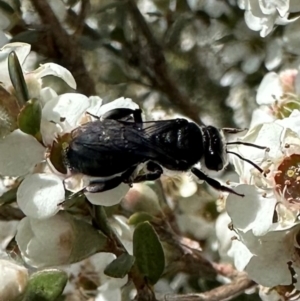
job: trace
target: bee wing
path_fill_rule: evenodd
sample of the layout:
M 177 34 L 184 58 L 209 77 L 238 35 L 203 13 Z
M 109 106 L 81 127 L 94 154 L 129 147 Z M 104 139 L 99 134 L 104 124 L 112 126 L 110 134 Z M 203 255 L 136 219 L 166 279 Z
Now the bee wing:
M 165 140 L 169 138 L 163 138 L 163 134 L 173 133 L 176 140 L 177 138 L 177 130 L 183 126 L 184 124 L 188 124 L 188 121 L 184 119 L 174 119 L 172 120 L 152 121 L 148 122 L 144 122 L 141 124 L 134 124 L 138 127 L 135 130 L 134 135 L 129 135 L 126 139 L 130 140 L 131 147 L 135 149 L 134 153 L 146 156 L 151 159 L 155 160 L 155 158 L 162 157 L 172 162 L 174 159 L 170 154 L 172 154 L 174 150 L 173 151 L 168 148 Z M 135 147 L 132 146 L 135 145 Z

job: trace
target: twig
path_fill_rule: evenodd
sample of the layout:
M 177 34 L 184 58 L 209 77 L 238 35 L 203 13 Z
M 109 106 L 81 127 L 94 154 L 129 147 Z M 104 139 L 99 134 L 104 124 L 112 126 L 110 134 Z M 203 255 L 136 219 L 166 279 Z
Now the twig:
M 169 251 L 168 260 L 169 264 L 165 272 L 168 274 L 174 274 L 180 271 L 188 273 L 190 275 L 194 275 L 208 279 L 215 279 L 219 272 L 217 267 L 203 256 L 202 252 L 196 249 L 191 248 L 187 245 L 183 244 L 179 236 L 175 234 L 170 225 L 165 219 L 158 219 L 151 222 L 162 242 L 166 243 L 170 246 L 171 254 Z
M 81 35 L 83 30 L 85 26 L 85 19 L 90 7 L 90 5 L 89 0 L 81 0 L 81 8 L 78 17 L 78 21 L 76 25 L 76 30 L 74 34 L 74 36 L 79 36 Z
M 201 123 L 199 116 L 199 112 L 191 104 L 187 95 L 182 91 L 178 88 L 178 84 L 172 78 L 168 71 L 168 69 L 163 52 L 163 51 L 151 32 L 151 31 L 141 13 L 137 7 L 134 0 L 125 0 L 127 3 L 128 9 L 136 25 L 136 30 L 140 32 L 145 38 L 147 42 L 148 51 L 150 56 L 150 60 L 149 58 L 142 60 L 145 62 L 150 62 L 150 66 L 155 75 L 155 83 L 157 87 L 169 97 L 170 102 L 174 103 L 186 116 L 190 118 L 197 123 Z
M 221 286 L 204 293 L 197 294 L 169 295 L 158 296 L 158 301 L 219 301 L 230 300 L 241 294 L 246 290 L 256 285 L 253 281 L 248 278 L 246 274 L 241 273 L 236 279 L 229 284 L 225 284 Z
M 69 36 L 56 17 L 47 1 L 31 0 L 34 7 L 40 16 L 41 19 L 44 24 L 45 25 L 50 28 L 51 32 L 53 47 L 57 52 L 57 56 L 60 60 L 60 63 L 68 69 L 73 75 L 76 81 L 78 86 L 78 90 L 88 96 L 96 94 L 94 83 L 90 77 L 87 72 L 78 46 L 73 38 Z

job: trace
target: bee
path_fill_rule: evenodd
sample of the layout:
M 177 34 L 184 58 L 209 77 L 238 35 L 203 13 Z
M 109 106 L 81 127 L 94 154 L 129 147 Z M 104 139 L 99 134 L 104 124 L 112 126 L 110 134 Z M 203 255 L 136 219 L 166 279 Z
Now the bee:
M 134 110 L 123 108 L 109 111 L 97 120 L 84 124 L 73 131 L 71 140 L 64 152 L 65 166 L 73 173 L 78 173 L 97 178 L 90 181 L 85 191 L 93 193 L 106 191 L 114 188 L 123 183 L 129 184 L 159 179 L 165 169 L 180 172 L 190 172 L 199 179 L 204 181 L 217 190 L 232 193 L 243 196 L 209 176 L 194 166 L 199 162 L 209 170 L 218 171 L 223 170 L 227 164 L 228 153 L 236 155 L 241 159 L 246 161 L 262 172 L 259 166 L 235 153 L 226 150 L 228 144 L 244 144 L 261 148 L 263 147 L 237 141 L 226 143 L 223 132 L 212 126 L 199 126 L 185 119 L 179 119 L 152 121 L 143 121 L 141 109 Z M 138 167 L 142 164 L 146 165 L 146 171 L 143 175 L 137 173 Z M 224 129 L 228 132 L 237 132 L 237 129 Z

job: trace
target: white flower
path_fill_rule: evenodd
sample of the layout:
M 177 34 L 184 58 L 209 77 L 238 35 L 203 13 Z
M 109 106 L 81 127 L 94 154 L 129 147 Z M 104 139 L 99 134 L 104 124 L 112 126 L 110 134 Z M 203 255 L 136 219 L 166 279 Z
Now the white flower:
M 1 255 L 0 264 L 0 300 L 14 300 L 21 295 L 25 291 L 29 278 L 27 269 L 14 262 L 5 256 Z
M 20 130 L 16 130 L 0 141 L 0 150 L 1 154 L 0 159 L 0 174 L 3 175 L 13 177 L 25 177 L 23 182 L 19 186 L 17 194 L 17 201 L 20 208 L 26 215 L 37 218 L 46 218 L 57 213 L 59 209 L 58 204 L 64 201 L 64 188 L 62 180 L 59 176 L 48 172 L 46 173 L 38 173 L 30 174 L 33 172 L 39 167 L 46 158 L 46 148 L 33 137 L 30 135 L 24 133 Z
M 72 75 L 68 70 L 61 66 L 57 64 L 53 63 L 47 63 L 42 65 L 34 71 L 29 72 L 25 71 L 24 73 L 24 77 L 27 85 L 29 97 L 30 99 L 35 98 L 40 99 L 42 104 L 46 102 L 50 97 L 57 95 L 55 91 L 51 88 L 42 86 L 43 82 L 43 78 L 50 75 L 58 77 L 65 81 L 71 88 L 76 89 L 76 84 L 74 79 Z M 15 52 L 22 67 L 26 59 L 30 52 L 31 46 L 25 43 L 11 43 L 6 45 L 0 49 L 0 80 L 6 89 L 11 89 L 11 83 L 9 75 L 8 66 L 8 58 L 9 54 L 13 51 Z
M 29 135 L 24 133 L 20 130 L 16 130 L 4 138 L 0 140 L 0 174 L 7 176 L 16 177 L 23 176 L 32 171 L 34 167 L 44 159 L 45 153 L 45 148 L 33 137 Z
M 76 175 L 69 177 L 69 175 L 64 175 L 55 170 L 47 156 L 47 149 L 33 137 L 18 130 L 9 135 L 0 142 L 0 149 L 2 156 L 0 156 L 0 174 L 18 177 L 25 176 L 24 180 L 19 187 L 17 194 L 17 201 L 20 208 L 26 215 L 32 218 L 44 219 L 55 215 L 61 208 L 60 203 L 64 202 L 65 194 L 65 188 L 75 193 L 85 188 L 93 178 L 86 175 Z M 44 144 L 49 146 L 50 151 L 53 144 L 57 137 L 69 133 L 74 129 L 84 123 L 92 119 L 86 112 L 100 116 L 104 114 L 108 111 L 115 108 L 128 108 L 135 109 L 139 107 L 129 99 L 120 98 L 102 106 L 102 102 L 100 98 L 95 96 L 88 98 L 84 95 L 72 93 L 67 93 L 52 99 L 43 107 L 42 114 L 41 133 Z M 96 205 L 111 206 L 119 203 L 128 191 L 130 186 L 122 183 L 117 187 L 113 189 L 99 193 L 85 193 L 86 197 L 91 203 Z M 46 165 L 38 167 L 34 174 L 30 174 L 36 166 L 40 164 L 47 159 Z
M 98 253 L 90 257 L 67 268 L 70 280 L 64 292 L 66 294 L 74 292 L 74 287 L 79 287 L 83 286 L 83 291 L 86 294 L 95 296 L 95 300 L 100 301 L 121 301 L 121 287 L 126 284 L 128 280 L 128 275 L 121 279 L 119 278 L 113 278 L 108 276 L 103 273 L 107 265 L 111 263 L 117 257 L 111 253 Z M 94 290 L 89 290 L 84 287 L 85 283 L 81 284 L 81 281 L 85 282 L 89 282 L 93 284 L 98 289 Z
M 265 75 L 258 89 L 256 99 L 257 103 L 261 106 L 256 110 L 254 112 L 252 116 L 251 127 L 258 124 L 263 122 L 272 121 L 278 118 L 282 118 L 286 117 L 290 115 L 293 109 L 300 107 L 300 99 L 299 95 L 300 87 L 299 85 L 300 81 L 300 74 L 298 70 L 294 69 L 288 69 L 283 71 L 278 74 L 274 72 L 270 72 Z
M 27 264 L 36 267 L 54 266 L 68 264 L 79 261 L 91 255 L 100 250 L 105 249 L 106 239 L 104 235 L 100 233 L 87 223 L 73 218 L 65 212 L 59 212 L 58 214 L 48 219 L 40 220 L 26 217 L 21 220 L 18 226 L 17 233 L 15 238 L 23 258 Z
M 240 141 L 257 145 L 268 147 L 270 151 L 266 152 L 258 148 L 243 145 L 236 147 L 236 151 L 241 155 L 262 167 L 267 173 L 272 166 L 275 173 L 277 166 L 286 157 L 299 152 L 297 145 L 300 133 L 300 125 L 299 121 L 300 111 L 294 110 L 292 114 L 287 118 L 269 123 L 261 124 L 254 127 L 249 130 L 245 137 L 241 138 Z M 247 162 L 240 160 L 233 156 L 231 158 L 240 177 L 242 183 L 247 183 L 252 184 L 259 179 L 263 183 L 259 184 L 257 181 L 256 184 L 261 187 L 265 185 L 269 186 L 275 182 L 270 182 L 271 176 L 263 177 L 252 165 Z
M 232 243 L 232 237 L 234 237 L 234 233 L 229 229 L 229 226 L 231 222 L 231 220 L 229 216 L 226 212 L 222 212 L 218 217 L 215 223 L 215 231 L 217 239 L 218 245 L 217 249 L 222 261 L 227 262 L 231 262 L 231 258 L 228 256 L 228 252 L 231 247 Z
M 40 130 L 36 138 L 24 133 L 18 129 L 8 135 L 0 141 L 0 175 L 15 177 L 20 179 L 25 178 L 18 189 L 17 201 L 21 210 L 29 217 L 41 219 L 48 218 L 54 215 L 61 209 L 59 204 L 63 202 L 65 187 L 63 181 L 67 176 L 57 171 L 55 167 L 61 167 L 51 163 L 51 151 L 58 138 L 71 133 L 74 129 L 87 122 L 94 120 L 93 115 L 100 116 L 115 108 L 129 108 L 134 110 L 140 107 L 130 99 L 120 98 L 102 106 L 102 100 L 97 96 L 88 97 L 77 93 L 66 93 L 58 96 L 55 91 L 47 87 L 42 88 L 42 78 L 48 75 L 53 75 L 61 78 L 74 89 L 76 85 L 73 77 L 69 71 L 59 65 L 48 63 L 29 73 L 24 73 L 30 97 L 34 97 L 39 99 L 42 111 Z M 11 84 L 8 72 L 8 54 L 14 50 L 22 66 L 30 51 L 30 45 L 23 43 L 13 43 L 7 45 L 0 50 L 0 65 L 1 69 L 0 80 L 7 89 Z M 98 205 L 111 206 L 118 203 L 129 190 L 129 185 L 121 184 L 115 189 L 96 194 L 86 193 L 86 197 L 94 204 Z M 83 174 L 81 179 L 77 175 L 76 184 L 66 182 L 66 188 L 73 192 L 77 192 L 85 188 L 92 179 Z
M 85 193 L 86 197 L 91 203 L 96 205 L 111 206 L 116 204 L 120 202 L 121 198 L 127 193 L 130 187 L 122 183 L 117 187 L 110 190 L 98 193 Z M 94 97 L 90 99 L 90 106 L 86 110 L 92 114 L 100 117 L 110 110 L 117 108 L 128 108 L 134 110 L 139 108 L 137 104 L 130 99 L 122 97 L 106 104 L 102 105 L 99 98 Z M 64 118 L 64 123 L 67 122 L 68 123 L 67 132 L 78 126 L 82 120 L 82 113 L 83 109 L 78 103 L 79 109 L 74 105 L 74 112 L 71 110 L 72 106 L 66 107 L 58 102 L 53 106 L 52 111 Z M 70 189 L 73 193 L 86 187 L 91 179 L 96 179 L 93 177 L 87 177 L 85 176 L 81 182 L 81 185 L 76 186 L 72 187 L 73 186 L 68 180 L 65 181 L 67 185 L 66 188 L 71 187 Z M 52 115 L 45 112 L 45 115 L 50 116 Z M 49 107 L 51 104 L 49 102 Z M 70 180 L 72 181 L 72 177 Z
M 41 219 L 46 218 L 55 214 L 60 210 L 59 203 L 63 202 L 65 198 L 65 191 L 63 183 L 61 179 L 54 174 L 38 173 L 36 174 L 32 174 L 27 176 L 21 184 L 18 189 L 17 194 L 17 201 L 20 209 L 28 216 Z
M 284 0 L 264 0 L 266 1 L 258 0 L 239 0 L 238 4 L 240 8 L 245 10 L 245 21 L 249 28 L 255 31 L 260 31 L 260 36 L 265 37 L 272 31 L 274 24 L 285 25 L 298 19 L 298 17 L 291 19 L 288 18 L 290 12 L 296 12 L 300 10 L 299 3 L 297 3 L 297 0 L 292 1 Z
M 234 260 L 235 265 L 238 270 L 245 270 L 251 279 L 264 286 L 271 287 L 279 285 L 287 285 L 294 284 L 297 289 L 300 288 L 299 284 L 292 283 L 291 267 L 299 277 L 300 273 L 300 268 L 299 245 L 297 239 L 300 229 L 300 225 L 297 221 L 283 227 L 280 223 L 272 221 L 275 211 L 276 198 L 269 197 L 264 198 L 261 194 L 255 193 L 252 186 L 246 185 L 242 185 L 234 189 L 240 193 L 245 193 L 245 198 L 237 200 L 235 195 L 229 194 L 227 208 L 230 215 L 237 239 L 232 241 L 232 246 L 228 253 Z M 234 202 L 239 203 L 235 206 Z M 243 208 L 243 210 L 237 208 Z
M 114 215 L 109 219 L 110 224 L 115 231 L 116 234 L 122 243 L 128 253 L 132 255 L 133 253 L 133 235 L 134 227 L 128 224 L 128 219 L 123 216 L 119 215 Z
M 273 287 L 279 285 L 293 285 L 296 289 L 300 288 L 299 283 L 294 279 L 300 277 L 300 245 L 298 238 L 300 231 L 300 223 L 298 217 L 300 209 L 299 187 L 300 167 L 300 111 L 294 110 L 289 117 L 269 123 L 262 124 L 254 127 L 240 140 L 250 143 L 268 146 L 271 150 L 266 153 L 259 149 L 243 145 L 235 148 L 239 154 L 257 164 L 265 171 L 265 176 L 247 162 L 232 158 L 237 171 L 241 178 L 241 182 L 248 184 L 235 187 L 236 192 L 246 195 L 242 198 L 230 193 L 227 199 L 226 209 L 231 219 L 234 230 L 231 234 L 236 237 L 228 253 L 234 260 L 235 266 L 240 270 L 246 271 L 251 279 L 260 284 L 267 287 Z
M 18 223 L 18 221 L 17 221 L 11 220 L 13 221 L 0 221 L 0 253 L 2 249 L 4 251 L 13 238 L 15 236 Z

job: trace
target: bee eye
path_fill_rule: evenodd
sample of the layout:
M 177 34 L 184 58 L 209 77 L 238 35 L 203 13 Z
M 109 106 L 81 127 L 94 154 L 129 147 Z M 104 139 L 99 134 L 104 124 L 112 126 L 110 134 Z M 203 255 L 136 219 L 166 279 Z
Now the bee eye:
M 212 126 L 208 126 L 207 128 L 206 126 L 206 138 L 207 136 L 206 142 L 207 140 L 206 148 L 204 156 L 205 164 L 208 169 L 218 171 L 223 169 L 224 165 L 224 146 L 221 134 L 220 133 L 216 128 Z
M 207 154 L 205 157 L 205 164 L 208 169 L 218 171 L 223 169 L 224 165 L 223 159 L 222 156 L 219 155 L 213 152 L 210 152 L 210 154 Z

